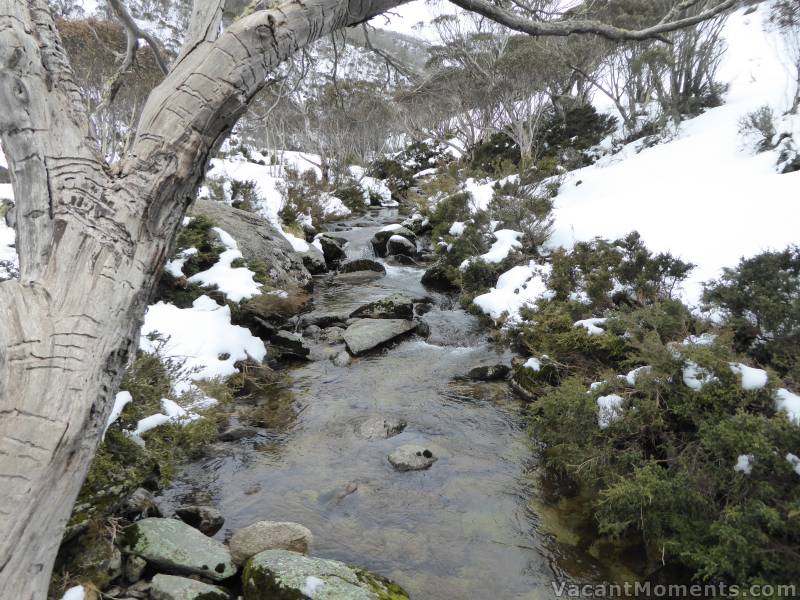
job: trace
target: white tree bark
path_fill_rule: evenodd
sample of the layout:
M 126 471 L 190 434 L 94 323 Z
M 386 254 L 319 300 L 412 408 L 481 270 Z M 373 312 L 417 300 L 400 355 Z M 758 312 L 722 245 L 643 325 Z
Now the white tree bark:
M 66 521 L 99 440 L 128 357 L 134 350 L 143 313 L 185 210 L 193 198 L 211 152 L 223 140 L 273 67 L 300 47 L 337 28 L 359 23 L 401 2 L 393 0 L 317 0 L 291 3 L 244 17 L 219 36 L 220 4 L 201 3 L 195 10 L 187 44 L 172 71 L 149 98 L 130 154 L 117 165 L 106 165 L 96 150 L 69 66 L 45 0 L 0 0 L 0 134 L 13 178 L 21 279 L 0 283 L 0 599 L 35 600 L 45 598 L 52 566 Z

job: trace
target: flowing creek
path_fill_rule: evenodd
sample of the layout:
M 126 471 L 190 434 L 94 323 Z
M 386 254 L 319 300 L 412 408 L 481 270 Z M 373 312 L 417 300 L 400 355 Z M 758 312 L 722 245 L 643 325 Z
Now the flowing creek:
M 526 431 L 522 403 L 515 399 L 506 383 L 475 383 L 457 378 L 476 365 L 510 361 L 510 355 L 490 344 L 475 318 L 458 307 L 450 297 L 430 293 L 420 285 L 421 268 L 387 266 L 387 276 L 365 283 L 325 276 L 317 279 L 313 308 L 340 311 L 398 292 L 435 298 L 435 308 L 421 318 L 431 327 L 428 340 L 413 335 L 390 348 L 352 361 L 348 367 L 336 367 L 331 360 L 313 360 L 289 369 L 289 384 L 260 405 L 271 415 L 258 437 L 218 445 L 212 454 L 186 466 L 162 496 L 167 508 L 201 496 L 222 510 L 227 522 L 217 538 L 260 519 L 301 522 L 315 534 L 312 554 L 364 566 L 396 580 L 417 600 L 516 600 L 555 597 L 551 581 L 597 580 L 602 570 L 589 557 L 560 544 L 547 532 L 538 510 L 531 438 Z M 347 251 L 350 258 L 372 256 L 369 240 L 384 223 L 400 221 L 396 211 L 384 210 L 373 214 L 374 223 L 332 232 L 349 240 Z M 428 471 L 396 472 L 386 458 L 398 445 L 424 443 L 439 459 Z M 365 440 L 355 432 L 360 422 L 375 416 L 400 418 L 409 424 L 402 433 L 389 439 Z

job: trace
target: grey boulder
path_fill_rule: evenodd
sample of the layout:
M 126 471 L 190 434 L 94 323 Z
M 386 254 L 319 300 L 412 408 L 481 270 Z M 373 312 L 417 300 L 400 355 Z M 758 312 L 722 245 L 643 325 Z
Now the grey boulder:
M 136 555 L 169 572 L 201 575 L 218 582 L 234 575 L 237 570 L 227 547 L 180 520 L 159 518 L 148 518 L 132 524 L 126 528 L 120 540 L 123 552 Z
M 266 550 L 287 550 L 302 553 L 306 553 L 314 540 L 311 531 L 304 526 L 296 523 L 288 522 L 259 521 L 247 527 L 237 530 L 230 539 L 229 546 L 234 562 L 239 565 L 243 564 L 251 557 Z
M 243 578 L 243 590 L 245 600 L 342 600 L 409 600 L 407 593 L 398 585 L 378 575 L 337 561 L 307 557 L 301 554 L 280 550 L 269 550 L 254 556 L 246 566 Z
M 403 319 L 361 319 L 348 327 L 343 334 L 344 340 L 350 352 L 355 355 L 359 355 L 388 343 L 403 335 L 414 331 L 417 326 L 416 322 Z
M 176 576 L 161 574 L 156 574 L 151 581 L 150 596 L 153 600 L 229 600 L 230 595 L 222 588 L 191 579 Z
M 423 446 L 411 444 L 400 446 L 389 454 L 388 459 L 392 466 L 399 471 L 408 471 L 428 469 L 432 465 L 438 460 L 431 450 Z
M 176 511 L 176 516 L 185 523 L 197 529 L 208 536 L 212 536 L 220 530 L 224 523 L 224 518 L 221 512 L 212 506 L 193 505 L 179 507 Z

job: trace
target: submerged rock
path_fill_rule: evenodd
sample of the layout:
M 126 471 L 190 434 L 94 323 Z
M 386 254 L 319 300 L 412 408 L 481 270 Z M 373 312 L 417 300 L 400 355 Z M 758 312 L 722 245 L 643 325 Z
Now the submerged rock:
M 302 553 L 308 552 L 313 540 L 312 532 L 304 526 L 296 523 L 287 522 L 259 521 L 247 527 L 237 530 L 233 535 L 229 543 L 230 550 L 235 564 L 243 565 L 249 558 L 266 550 L 287 550 Z
M 176 511 L 176 516 L 189 525 L 197 529 L 208 536 L 212 536 L 220 530 L 224 523 L 224 518 L 221 512 L 215 508 L 210 506 L 190 505 L 179 507 Z
M 177 573 L 198 574 L 216 581 L 220 581 L 234 575 L 237 571 L 228 548 L 219 542 L 208 537 L 196 529 L 179 520 L 160 518 L 148 518 L 133 524 L 126 528 L 120 540 L 123 552 L 136 555 L 165 570 Z
M 387 579 L 367 571 L 353 567 L 337 561 L 309 557 L 288 551 L 268 550 L 253 557 L 246 566 L 243 578 L 244 600 L 300 600 L 312 598 L 316 600 L 410 600 L 407 594 L 401 587 Z
M 373 271 L 378 273 L 385 274 L 386 270 L 382 264 L 373 260 L 364 258 L 362 259 L 356 259 L 347 261 L 340 264 L 338 269 L 339 273 L 348 273 L 360 271 Z
M 354 318 L 387 319 L 403 319 L 410 320 L 413 316 L 413 299 L 402 294 L 396 293 L 358 308 L 349 315 Z
M 417 323 L 413 321 L 401 319 L 361 319 L 348 327 L 343 334 L 344 340 L 350 352 L 355 355 L 359 355 L 388 343 L 395 339 L 416 329 Z
M 401 446 L 390 453 L 388 457 L 389 462 L 399 471 L 407 471 L 428 469 L 432 464 L 438 460 L 431 450 L 423 446 L 410 444 Z
M 352 360 L 349 354 L 345 351 L 341 351 L 336 354 L 332 359 L 333 364 L 338 367 L 345 367 L 349 365 Z
M 156 574 L 151 581 L 150 596 L 153 600 L 229 600 L 230 596 L 227 591 L 222 588 L 191 579 L 176 576 L 161 574 Z
M 494 365 L 487 365 L 475 367 L 469 370 L 468 375 L 470 379 L 481 381 L 492 381 L 505 379 L 510 374 L 510 367 L 503 364 L 498 364 Z
M 374 417 L 366 420 L 358 426 L 357 431 L 360 436 L 369 439 L 374 439 L 389 438 L 399 434 L 406 428 L 407 424 L 405 421 L 391 417 Z

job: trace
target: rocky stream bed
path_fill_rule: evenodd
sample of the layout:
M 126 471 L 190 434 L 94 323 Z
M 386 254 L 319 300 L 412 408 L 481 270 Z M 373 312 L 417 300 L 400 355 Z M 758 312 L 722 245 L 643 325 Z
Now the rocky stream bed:
M 401 256 L 405 249 L 392 225 L 403 220 L 396 210 L 383 209 L 355 222 L 340 223 L 328 234 L 342 250 L 338 272 L 315 276 L 312 311 L 293 318 L 271 340 L 290 360 L 283 382 L 238 403 L 227 428 L 204 456 L 183 466 L 169 488 L 138 498 L 141 519 L 125 530 L 118 544 L 122 552 L 120 583 L 107 592 L 111 597 L 180 600 L 243 597 L 247 600 L 296 598 L 465 600 L 501 599 L 517 600 L 554 597 L 553 581 L 593 580 L 602 573 L 596 562 L 572 546 L 558 543 L 558 527 L 544 519 L 540 501 L 531 438 L 526 430 L 525 403 L 514 395 L 506 379 L 512 353 L 491 341 L 478 319 L 461 309 L 452 296 L 427 289 L 421 282 L 424 268 L 405 258 L 379 258 L 384 243 Z

